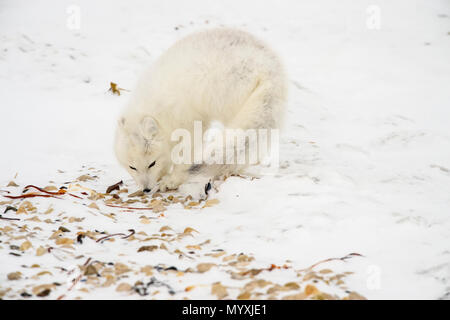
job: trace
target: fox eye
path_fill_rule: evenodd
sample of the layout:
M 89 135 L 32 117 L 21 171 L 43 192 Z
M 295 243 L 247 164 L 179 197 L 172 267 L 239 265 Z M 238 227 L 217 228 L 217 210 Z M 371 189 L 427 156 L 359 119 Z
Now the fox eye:
M 156 163 L 156 161 L 153 161 L 148 167 L 149 169 L 155 165 Z
M 130 169 L 137 171 L 137 169 L 135 167 L 129 166 Z

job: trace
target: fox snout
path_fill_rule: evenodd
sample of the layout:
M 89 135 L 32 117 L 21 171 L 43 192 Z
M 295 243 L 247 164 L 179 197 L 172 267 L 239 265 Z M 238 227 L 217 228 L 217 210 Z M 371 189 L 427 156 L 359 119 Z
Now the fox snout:
M 150 192 L 152 188 L 149 180 L 147 176 L 141 175 L 143 176 L 137 176 L 135 180 L 140 187 L 141 187 L 143 192 Z

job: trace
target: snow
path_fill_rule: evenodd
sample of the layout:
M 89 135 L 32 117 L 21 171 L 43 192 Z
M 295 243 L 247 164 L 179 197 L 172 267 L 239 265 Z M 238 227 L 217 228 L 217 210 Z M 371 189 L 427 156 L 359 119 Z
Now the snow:
M 126 233 L 129 228 L 152 234 L 167 224 L 180 235 L 187 226 L 199 232 L 181 239 L 181 246 L 209 241 L 204 250 L 224 249 L 228 254 L 243 252 L 254 257 L 253 265 L 260 268 L 287 263 L 292 269 L 267 272 L 266 279 L 283 283 L 297 280 L 295 272 L 327 258 L 344 256 L 353 252 L 365 256 L 324 264 L 325 268 L 355 272 L 347 277 L 345 286 L 369 299 L 448 299 L 450 291 L 450 132 L 448 124 L 450 117 L 450 7 L 447 1 L 331 1 L 226 1 L 34 1 L 13 0 L 0 3 L 0 85 L 1 91 L 0 126 L 1 130 L 0 189 L 18 195 L 27 184 L 60 186 L 88 172 L 99 177 L 81 185 L 100 191 L 122 179 L 131 192 L 137 189 L 125 171 L 120 168 L 112 152 L 112 140 L 117 116 L 131 94 L 124 91 L 120 97 L 107 92 L 111 81 L 132 91 L 140 72 L 177 39 L 194 31 L 222 25 L 242 28 L 264 39 L 282 56 L 291 81 L 287 118 L 280 151 L 281 168 L 277 174 L 252 181 L 233 176 L 224 182 L 214 197 L 221 201 L 218 205 L 200 210 L 187 210 L 179 205 L 169 206 L 163 217 L 151 219 L 149 224 L 139 223 L 143 212 L 127 213 L 100 205 L 100 212 L 86 207 L 88 200 L 34 198 L 30 200 L 38 209 L 39 217 L 52 205 L 55 210 L 50 216 L 71 230 L 70 237 L 75 237 L 75 226 L 67 222 L 65 217 L 86 218 L 77 226 L 84 229 Z M 192 261 L 163 251 L 136 254 L 141 243 L 117 239 L 99 244 L 90 240 L 64 252 L 60 249 L 39 257 L 27 250 L 20 258 L 9 254 L 11 244 L 20 245 L 25 238 L 10 239 L 0 230 L 0 290 L 11 288 L 3 298 L 18 298 L 23 289 L 35 284 L 67 281 L 68 277 L 56 268 L 82 265 L 88 256 L 100 261 L 121 261 L 137 268 L 160 263 L 184 269 L 209 259 L 202 254 Z M 178 293 L 173 298 L 214 298 L 208 286 L 219 281 L 230 286 L 237 285 L 224 269 L 215 268 L 204 274 L 187 274 L 179 279 L 158 273 L 153 276 L 167 279 Z M 60 224 L 49 224 L 23 220 L 33 216 L 21 214 L 21 221 L 0 220 L 0 227 L 38 227 L 30 237 L 34 249 L 45 244 Z M 79 291 L 66 293 L 68 298 L 140 298 L 115 291 L 115 286 Z M 81 26 L 74 30 L 67 26 L 71 4 L 80 9 Z M 380 29 L 372 29 L 366 25 L 371 5 L 380 10 Z M 49 297 L 55 299 L 66 291 L 66 284 L 51 290 Z M 8 273 L 22 271 L 23 280 L 7 281 Z M 47 269 L 53 274 L 32 279 L 33 274 Z M 184 292 L 186 285 L 203 283 L 204 287 Z M 3 213 L 6 204 L 1 206 L 3 217 L 15 217 L 14 212 Z M 157 298 L 172 298 L 162 288 Z M 141 276 L 134 274 L 126 281 L 132 284 Z M 115 221 L 102 214 L 116 212 Z M 20 187 L 5 187 L 13 179 Z M 23 268 L 38 263 L 42 269 Z

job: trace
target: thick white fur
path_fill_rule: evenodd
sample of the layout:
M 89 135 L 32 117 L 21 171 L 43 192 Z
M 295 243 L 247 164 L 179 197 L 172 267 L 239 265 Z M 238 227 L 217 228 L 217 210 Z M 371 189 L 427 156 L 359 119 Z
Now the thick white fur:
M 116 134 L 115 151 L 119 162 L 128 170 L 135 180 L 143 188 L 164 190 L 177 188 L 184 183 L 189 183 L 192 177 L 199 175 L 187 165 L 173 165 L 171 158 L 171 149 L 177 143 L 170 141 L 171 133 L 178 128 L 184 128 L 192 132 L 194 120 L 202 120 L 204 131 L 214 121 L 220 122 L 227 128 L 240 128 L 245 130 L 251 128 L 279 128 L 283 118 L 287 93 L 285 74 L 278 58 L 267 45 L 248 33 L 234 29 L 222 28 L 204 31 L 190 35 L 178 41 L 161 56 L 148 70 L 140 80 L 129 103 L 120 119 Z M 231 166 L 215 166 L 205 171 L 210 178 L 224 174 L 236 173 L 243 167 Z M 197 185 L 198 190 L 193 196 L 204 197 L 204 180 Z M 151 169 L 147 168 L 153 161 L 157 162 Z M 128 167 L 136 167 L 136 171 Z

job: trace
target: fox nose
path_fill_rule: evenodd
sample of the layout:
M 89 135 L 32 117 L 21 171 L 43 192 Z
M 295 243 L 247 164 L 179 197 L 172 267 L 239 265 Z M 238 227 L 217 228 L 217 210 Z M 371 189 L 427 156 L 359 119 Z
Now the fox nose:
M 143 192 L 147 193 L 151 191 L 151 189 L 150 188 L 146 188 L 142 190 L 144 191 Z

